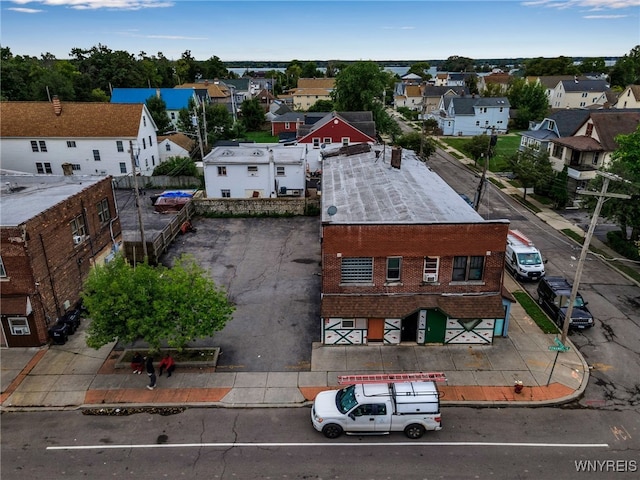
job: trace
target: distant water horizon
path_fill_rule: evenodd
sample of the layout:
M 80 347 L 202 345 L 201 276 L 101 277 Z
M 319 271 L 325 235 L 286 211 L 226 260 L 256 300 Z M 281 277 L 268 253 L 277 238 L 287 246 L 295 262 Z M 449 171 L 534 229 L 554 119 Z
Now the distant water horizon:
M 240 76 L 244 74 L 246 70 L 257 72 L 264 72 L 273 70 L 283 72 L 287 69 L 283 68 L 273 67 L 258 67 L 254 68 L 246 67 L 248 68 L 240 67 L 231 67 L 226 69 Z M 384 67 L 384 70 L 389 71 L 400 76 L 405 75 L 408 71 L 411 65 L 412 64 L 401 64 L 394 66 L 388 66 Z M 431 67 L 428 71 L 433 77 L 437 72 L 437 67 Z M 327 70 L 324 68 L 319 68 L 317 69 L 323 72 Z

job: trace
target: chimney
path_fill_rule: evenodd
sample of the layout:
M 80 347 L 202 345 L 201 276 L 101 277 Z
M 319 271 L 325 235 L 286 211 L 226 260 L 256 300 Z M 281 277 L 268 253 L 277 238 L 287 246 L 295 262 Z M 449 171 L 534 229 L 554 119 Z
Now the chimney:
M 400 169 L 401 167 L 402 151 L 402 147 L 394 147 L 392 150 L 391 162 L 391 166 L 395 168 Z
M 58 96 L 54 95 L 52 100 L 54 112 L 56 116 L 60 116 L 62 108 L 61 103 Z
M 209 83 L 208 79 L 205 79 L 204 84 L 206 88 L 209 84 Z
M 161 92 L 160 88 L 156 88 L 156 96 L 157 98 L 161 98 Z

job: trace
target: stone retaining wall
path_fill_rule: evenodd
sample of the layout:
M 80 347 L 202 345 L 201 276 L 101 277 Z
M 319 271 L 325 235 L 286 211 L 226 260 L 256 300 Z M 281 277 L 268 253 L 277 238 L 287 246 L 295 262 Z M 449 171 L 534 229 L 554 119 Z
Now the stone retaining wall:
M 310 214 L 310 210 L 315 213 L 319 212 L 320 203 L 319 198 L 258 198 L 236 199 L 225 199 L 203 198 L 203 199 L 193 199 L 196 215 L 218 215 L 241 216 L 268 216 L 291 215 L 303 215 Z

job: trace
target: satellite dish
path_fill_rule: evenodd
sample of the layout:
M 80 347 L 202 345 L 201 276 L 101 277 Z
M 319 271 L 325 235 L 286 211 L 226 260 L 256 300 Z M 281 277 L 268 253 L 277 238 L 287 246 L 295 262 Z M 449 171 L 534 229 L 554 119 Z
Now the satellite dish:
M 337 207 L 332 205 L 333 206 L 329 206 L 327 210 L 328 215 L 332 216 L 336 214 L 337 212 Z

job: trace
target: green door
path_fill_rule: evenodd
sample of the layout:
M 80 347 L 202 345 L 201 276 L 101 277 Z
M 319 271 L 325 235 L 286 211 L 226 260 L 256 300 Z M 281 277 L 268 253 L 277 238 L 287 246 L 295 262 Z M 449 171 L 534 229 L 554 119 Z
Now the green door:
M 425 343 L 444 343 L 446 326 L 446 322 L 447 316 L 443 313 L 437 310 L 427 310 L 426 327 L 426 336 Z

